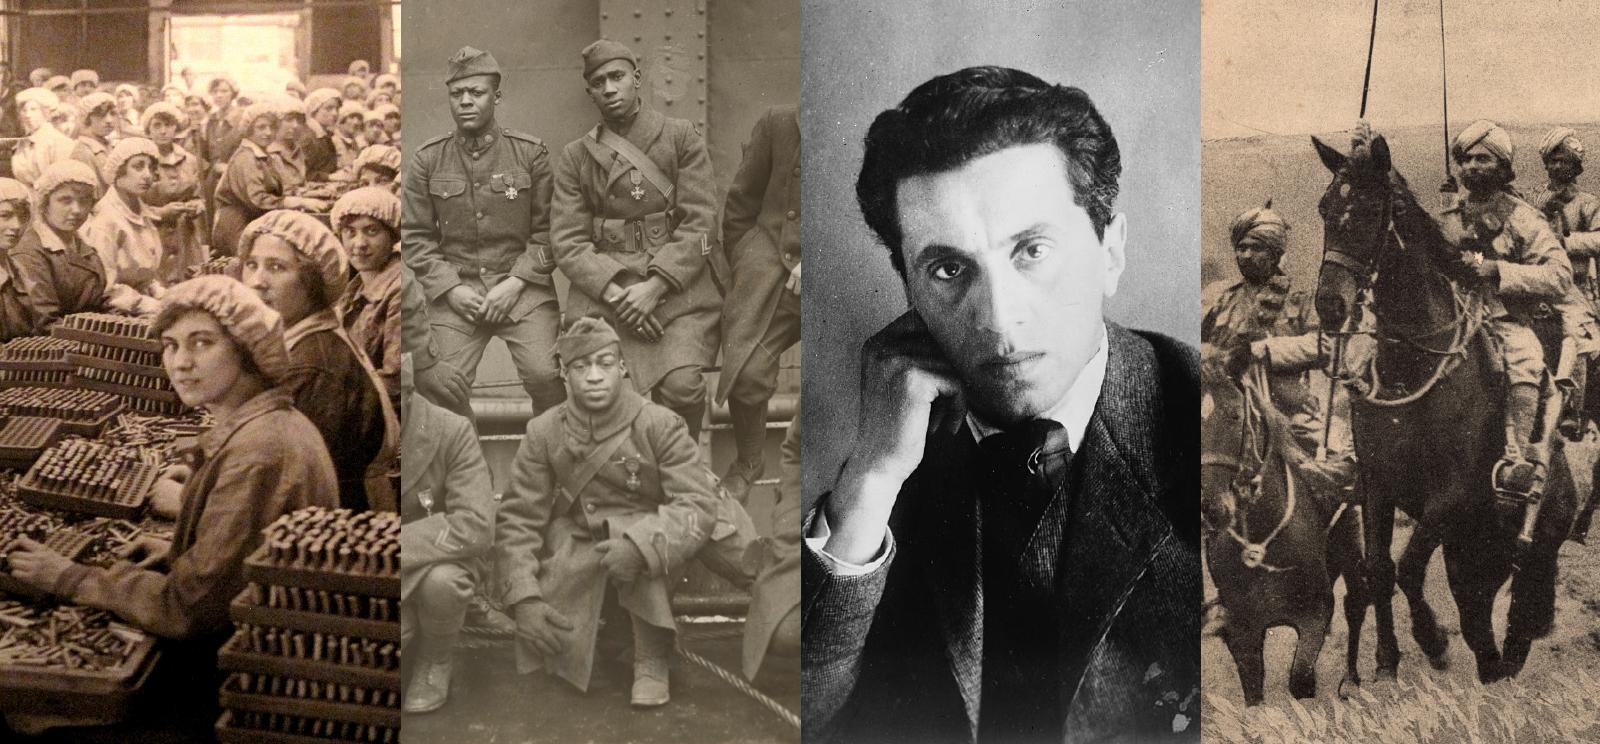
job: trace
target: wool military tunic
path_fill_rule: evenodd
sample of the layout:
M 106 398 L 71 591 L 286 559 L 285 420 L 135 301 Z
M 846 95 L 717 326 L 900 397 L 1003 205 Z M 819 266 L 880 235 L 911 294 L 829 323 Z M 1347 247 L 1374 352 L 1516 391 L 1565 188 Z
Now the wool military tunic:
M 1596 277 L 1590 273 L 1590 261 L 1600 257 L 1600 197 L 1578 190 L 1576 184 L 1568 184 L 1553 191 L 1547 183 L 1535 189 L 1528 201 L 1530 205 L 1546 216 L 1557 236 L 1561 237 L 1573 267 L 1574 282 L 1580 290 L 1594 297 Z
M 495 507 L 490 476 L 470 421 L 418 397 L 413 399 L 404 422 L 400 508 L 403 523 L 401 538 L 403 561 L 401 576 L 402 601 L 406 601 L 430 568 L 441 563 L 456 563 L 472 573 L 477 562 L 470 560 L 486 553 L 493 544 Z
M 657 628 L 675 628 L 669 594 L 672 578 L 718 532 L 713 482 L 680 416 L 623 386 L 612 409 L 594 417 L 567 403 L 551 408 L 530 422 L 497 515 L 495 553 L 497 592 L 507 609 L 526 599 L 543 599 L 575 624 L 569 647 L 556 657 L 540 659 L 521 643 L 517 650 L 518 670 L 525 673 L 544 666 L 584 691 L 589 684 L 603 598 L 608 585 L 615 585 L 621 607 Z M 641 550 L 648 567 L 644 575 L 630 583 L 611 582 L 594 546 L 604 539 L 625 537 Z
M 723 247 L 733 271 L 732 286 L 726 297 L 722 319 L 724 365 L 715 398 L 726 400 L 736 379 L 769 328 L 780 302 L 791 302 L 798 309 L 799 299 L 785 288 L 790 273 L 801 260 L 800 220 L 801 199 L 799 155 L 801 142 L 796 106 L 780 106 L 769 110 L 756 125 L 739 171 L 729 189 L 723 220 Z
M 623 136 L 647 156 L 676 187 L 670 200 L 626 159 L 596 139 L 598 128 L 564 147 L 557 169 L 553 199 L 552 238 L 557 262 L 574 287 L 568 296 L 568 316 L 600 315 L 617 328 L 636 390 L 648 392 L 670 371 L 684 366 L 709 366 L 715 361 L 721 302 L 708 269 L 707 254 L 716 247 L 717 235 L 714 175 L 703 139 L 690 122 L 642 109 Z M 607 284 L 630 285 L 658 275 L 671 287 L 653 313 L 666 330 L 663 339 L 649 344 L 636 330 L 618 321 L 613 310 L 600 299 Z
M 404 170 L 402 236 L 406 257 L 430 304 L 431 322 L 471 334 L 476 324 L 457 315 L 442 299 L 453 288 L 464 283 L 483 294 L 510 275 L 522 279 L 525 285 L 509 315 L 513 323 L 526 319 L 539 306 L 557 299 L 551 274 L 556 267 L 550 251 L 550 169 L 547 149 L 538 138 L 508 129 L 499 129 L 486 149 L 474 152 L 454 133 L 424 143 Z

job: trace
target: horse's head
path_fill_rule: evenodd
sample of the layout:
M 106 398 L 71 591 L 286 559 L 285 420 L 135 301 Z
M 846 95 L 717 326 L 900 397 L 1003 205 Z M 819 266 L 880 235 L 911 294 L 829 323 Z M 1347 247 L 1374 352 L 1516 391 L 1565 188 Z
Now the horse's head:
M 1252 448 L 1248 438 L 1246 425 L 1247 401 L 1240 383 L 1226 372 L 1220 360 L 1208 359 L 1202 365 L 1201 442 L 1202 447 L 1200 476 L 1202 517 L 1213 527 L 1224 529 L 1230 524 L 1238 501 L 1237 491 L 1241 481 L 1253 477 L 1255 468 L 1248 461 Z
M 1345 155 L 1313 136 L 1312 141 L 1321 160 L 1333 176 L 1318 206 L 1323 223 L 1324 248 L 1315 303 L 1324 331 L 1340 330 L 1354 308 L 1358 292 L 1367 282 L 1376 264 L 1380 248 L 1384 242 L 1391 216 L 1389 201 L 1389 176 L 1392 166 L 1390 150 L 1385 139 L 1379 135 Z

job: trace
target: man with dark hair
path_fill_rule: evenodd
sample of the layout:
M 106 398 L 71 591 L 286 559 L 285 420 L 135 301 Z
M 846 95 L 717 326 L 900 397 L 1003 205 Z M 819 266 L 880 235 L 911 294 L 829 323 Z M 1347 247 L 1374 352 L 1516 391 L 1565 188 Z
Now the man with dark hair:
M 568 295 L 569 316 L 602 315 L 617 326 L 635 390 L 683 416 L 691 437 L 698 441 L 707 398 L 701 369 L 713 363 L 718 346 L 720 301 L 707 266 L 716 238 L 714 175 L 704 140 L 688 120 L 671 118 L 644 106 L 641 71 L 635 53 L 622 43 L 601 38 L 581 51 L 585 89 L 602 120 L 581 138 L 564 146 L 556 172 L 553 202 L 552 240 L 558 264 L 573 286 Z
M 1193 348 L 1158 334 L 1127 330 L 1103 319 L 1103 300 L 1115 292 L 1123 269 L 1127 219 L 1114 211 L 1121 165 L 1117 141 L 1085 92 L 1011 69 L 980 66 L 933 78 L 870 127 L 857 195 L 868 224 L 884 243 L 905 284 L 911 309 L 865 343 L 856 444 L 833 488 L 808 518 L 803 566 L 803 695 L 806 730 L 836 740 L 980 741 L 1197 738 L 1200 589 L 1197 516 L 1198 360 Z
M 1572 267 L 1560 240 L 1539 213 L 1511 191 L 1514 144 L 1510 133 L 1489 120 L 1478 120 L 1459 132 L 1450 150 L 1467 191 L 1465 198 L 1442 214 L 1441 226 L 1446 237 L 1462 248 L 1461 262 L 1489 289 L 1487 328 L 1496 336 L 1503 355 L 1509 384 L 1506 405 L 1508 435 L 1502 463 L 1495 468 L 1497 487 L 1526 493 L 1545 464 L 1529 460 L 1542 379 L 1547 369 L 1543 349 L 1533 329 L 1534 320 L 1552 308 L 1560 311 L 1566 335 L 1577 338 L 1576 352 L 1585 353 L 1594 342 L 1592 315 L 1582 305 L 1572 281 Z M 1368 128 L 1358 127 L 1355 143 L 1359 149 L 1371 137 Z
M 412 266 L 430 304 L 429 312 L 441 359 L 473 381 L 488 341 L 497 336 L 505 341 L 536 415 L 561 402 L 566 397 L 551 354 L 558 328 L 559 310 L 552 274 L 555 264 L 550 248 L 551 171 L 547 147 L 536 137 L 496 125 L 496 109 L 503 96 L 500 70 L 492 54 L 465 46 L 450 58 L 446 84 L 456 131 L 423 143 L 404 170 L 402 236 L 405 260 Z

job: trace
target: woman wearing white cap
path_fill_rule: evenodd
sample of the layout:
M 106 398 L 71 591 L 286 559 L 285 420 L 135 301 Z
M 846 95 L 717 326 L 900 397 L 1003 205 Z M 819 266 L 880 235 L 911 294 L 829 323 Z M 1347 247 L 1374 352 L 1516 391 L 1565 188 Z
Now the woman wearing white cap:
M 289 195 L 290 190 L 303 182 L 303 160 L 298 171 L 292 163 L 298 148 L 288 143 L 297 137 L 303 116 L 296 102 L 294 111 L 287 110 L 283 101 L 268 101 L 253 104 L 245 109 L 239 121 L 246 139 L 241 141 L 215 191 L 216 211 L 211 243 L 212 253 L 219 255 L 235 255 L 241 231 L 253 220 L 273 209 L 308 208 L 319 211 L 327 209 L 326 202 Z
M 153 208 L 162 243 L 161 280 L 170 284 L 187 278 L 186 269 L 206 262 L 208 256 L 203 243 L 204 227 L 204 202 L 198 194 L 205 167 L 200 158 L 178 143 L 176 139 L 185 119 L 183 112 L 166 102 L 158 102 L 147 108 L 140 122 L 159 152 L 156 162 L 157 180 L 143 201 Z
M 304 104 L 309 132 L 304 144 L 306 160 L 307 180 L 315 182 L 327 181 L 330 175 L 339 168 L 333 136 L 339 118 L 341 99 L 338 91 L 331 88 L 318 88 L 307 95 Z
M 36 335 L 44 335 L 62 316 L 74 313 L 115 309 L 130 312 L 153 313 L 157 306 L 154 300 L 144 297 L 124 286 L 108 284 L 109 272 L 99 252 L 79 234 L 91 214 L 100 177 L 87 165 L 74 159 L 49 165 L 33 188 L 32 225 L 25 231 L 12 252 L 12 261 L 27 295 Z
M 60 98 L 45 88 L 28 88 L 16 95 L 16 101 L 20 120 L 26 136 L 16 144 L 12 154 L 12 173 L 18 180 L 31 187 L 47 167 L 62 160 L 75 159 L 89 166 L 92 173 L 94 161 L 89 151 L 71 138 L 61 133 L 51 121 L 52 115 L 60 105 Z
M 156 163 L 159 153 L 154 143 L 140 135 L 120 139 L 110 150 L 101 169 L 101 180 L 110 186 L 97 204 L 81 232 L 84 240 L 99 251 L 107 273 L 108 301 L 113 307 L 132 307 L 142 312 L 154 313 L 157 306 L 153 301 L 164 293 L 165 287 L 159 276 L 162 253 L 161 235 L 156 225 L 157 215 L 147 208 L 144 202 L 156 181 Z M 162 216 L 169 210 L 162 208 Z
M 385 484 L 398 430 L 388 398 L 367 357 L 345 332 L 334 308 L 345 287 L 348 267 L 343 247 L 323 223 L 307 213 L 275 209 L 251 223 L 242 234 L 239 245 L 243 282 L 283 316 L 292 368 L 285 384 L 293 391 L 297 407 L 318 427 L 333 454 L 339 484 L 341 506 L 361 510 L 378 506 L 392 508 L 377 491 L 370 495 L 365 481 Z
M 356 346 L 365 353 L 384 385 L 392 406 L 397 410 L 400 403 L 399 379 L 401 358 L 401 261 L 399 237 L 401 204 L 395 193 L 380 187 L 362 187 L 348 192 L 334 204 L 331 214 L 332 222 L 357 276 L 350 281 L 337 304 L 344 328 Z
M 163 646 L 164 664 L 170 673 L 161 686 L 163 694 L 194 693 L 181 696 L 182 705 L 157 705 L 133 712 L 138 724 L 208 728 L 218 714 L 212 706 L 219 681 L 214 653 L 235 629 L 228 615 L 229 602 L 245 587 L 243 560 L 261 544 L 263 530 L 280 516 L 307 506 L 333 507 L 336 497 L 333 466 L 326 449 L 317 444 L 316 428 L 293 407 L 290 393 L 280 385 L 290 369 L 281 318 L 240 283 L 226 276 L 203 276 L 178 285 L 167 294 L 153 325 L 162 345 L 162 363 L 183 403 L 208 410 L 215 423 L 197 442 L 198 464 L 184 482 L 175 531 L 170 541 L 146 535 L 120 551 L 122 559 L 104 568 L 76 563 L 35 541 L 23 540 L 8 556 L 14 579 L 79 605 L 109 610 L 127 622 L 163 638 L 181 641 Z M 124 741 L 142 740 L 131 734 Z
M 33 319 L 21 281 L 11 261 L 11 253 L 30 223 L 30 206 L 31 194 L 28 188 L 19 181 L 8 178 L 0 178 L 0 341 L 32 334 Z
M 117 125 L 119 136 L 139 136 L 143 134 L 139 126 L 140 112 L 140 90 L 132 84 L 123 83 L 116 86 L 114 90 L 114 95 L 116 103 Z

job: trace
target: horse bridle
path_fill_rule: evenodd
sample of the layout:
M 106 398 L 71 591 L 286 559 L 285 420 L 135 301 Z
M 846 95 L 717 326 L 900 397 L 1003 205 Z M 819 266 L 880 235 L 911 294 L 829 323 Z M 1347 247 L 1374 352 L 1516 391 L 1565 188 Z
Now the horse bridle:
M 1259 498 L 1262 485 L 1262 470 L 1267 462 L 1270 443 L 1260 430 L 1264 425 L 1255 422 L 1264 416 L 1254 406 L 1271 405 L 1267 391 L 1268 383 L 1265 364 L 1251 364 L 1251 375 L 1242 384 L 1244 407 L 1238 451 L 1233 457 L 1218 454 L 1202 454 L 1201 467 L 1213 466 L 1233 470 L 1228 485 L 1236 503 L 1253 503 Z M 1288 463 L 1280 458 L 1285 470 L 1286 494 L 1285 509 L 1279 522 L 1263 540 L 1254 543 L 1246 537 L 1249 529 L 1242 511 L 1237 508 L 1231 509 L 1229 523 L 1220 530 L 1240 546 L 1240 560 L 1247 569 L 1260 568 L 1270 573 L 1283 572 L 1295 568 L 1272 566 L 1264 562 L 1269 545 L 1290 523 L 1297 505 L 1294 478 L 1288 470 Z

